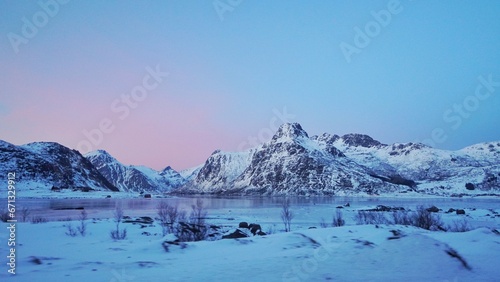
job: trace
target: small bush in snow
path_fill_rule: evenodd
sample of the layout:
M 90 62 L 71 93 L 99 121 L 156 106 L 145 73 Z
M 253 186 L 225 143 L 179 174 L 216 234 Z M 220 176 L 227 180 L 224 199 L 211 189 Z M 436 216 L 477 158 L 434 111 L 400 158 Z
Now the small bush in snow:
M 321 228 L 327 228 L 329 227 L 324 218 L 321 218 L 320 225 Z
M 158 219 L 162 227 L 162 232 L 163 236 L 170 234 L 172 234 L 176 236 L 180 242 L 199 241 L 207 239 L 209 230 L 209 227 L 205 221 L 207 214 L 206 210 L 201 199 L 198 199 L 191 207 L 191 211 L 188 218 L 186 211 L 179 210 L 177 206 L 172 206 L 165 202 L 160 202 L 157 207 L 157 211 Z
M 345 220 L 343 219 L 343 215 L 341 210 L 340 209 L 336 209 L 335 213 L 332 218 L 331 228 L 332 227 L 340 227 L 345 225 Z M 322 228 L 326 228 L 330 226 L 325 220 L 326 219 L 322 218 L 320 223 L 320 227 Z
M 413 218 L 412 214 L 405 210 L 397 210 L 392 213 L 392 223 L 398 225 L 413 225 Z
M 196 203 L 191 206 L 191 212 L 188 218 L 186 215 L 186 212 L 182 211 L 178 212 L 177 219 L 178 223 L 174 229 L 174 235 L 178 238 L 180 242 L 199 241 L 207 239 L 209 230 L 209 226 L 207 225 L 205 221 L 207 214 L 207 212 L 204 207 L 202 199 L 197 199 Z
M 443 224 L 441 220 L 441 216 L 439 214 L 430 212 L 426 208 L 422 206 L 418 206 L 416 211 L 413 215 L 413 219 L 412 217 L 413 224 L 411 225 L 421 228 L 429 230 L 433 229 L 434 230 L 442 229 Z
M 126 229 L 121 230 L 121 232 L 118 228 L 117 230 L 111 230 L 110 233 L 110 237 L 114 240 L 122 240 L 126 239 L 127 235 L 127 233 Z
M 171 206 L 167 203 L 163 201 L 158 204 L 157 208 L 157 212 L 162 229 L 163 236 L 174 233 L 174 231 L 177 227 L 178 223 L 179 212 L 177 206 Z
M 388 223 L 388 222 L 383 212 L 375 211 L 373 211 L 359 210 L 354 217 L 355 222 L 359 225 L 368 224 L 384 224 Z
M 80 214 L 79 219 L 80 224 L 77 228 L 77 229 L 81 236 L 85 237 L 87 230 L 87 224 L 86 222 L 88 213 L 87 215 L 87 213 L 84 209 Z
M 266 230 L 266 234 L 269 235 L 276 233 L 275 228 L 276 230 L 276 226 L 274 225 L 270 225 Z
M 407 211 L 403 210 L 394 211 L 392 214 L 392 224 L 413 226 L 429 230 L 444 230 L 440 215 L 436 212 L 431 212 L 432 209 L 422 206 L 418 206 L 416 211 L 412 212 Z
M 72 224 L 70 223 L 66 224 L 67 230 L 65 234 L 71 237 L 73 237 L 77 236 L 77 230 L 73 228 Z
M 123 213 L 123 209 L 119 206 L 117 206 L 114 213 L 114 219 L 116 223 L 116 229 L 110 231 L 110 237 L 114 240 L 122 240 L 126 239 L 127 233 L 126 229 L 120 230 L 119 225 L 123 217 L 124 211 Z
M 454 232 L 466 232 L 472 230 L 472 228 L 467 219 L 465 218 L 463 218 L 459 220 L 455 220 L 449 225 L 448 226 L 447 231 Z
M 334 215 L 333 214 L 332 225 L 334 227 L 340 227 L 345 225 L 345 220 L 343 219 L 343 215 L 341 210 L 340 209 L 336 209 L 336 211 Z
M 289 198 L 285 198 L 282 205 L 281 218 L 285 226 L 285 232 L 289 232 L 291 229 L 291 222 L 294 216 L 292 211 L 290 209 L 290 200 Z
M 198 241 L 206 239 L 209 229 L 205 221 L 206 215 L 207 217 L 207 212 L 204 207 L 202 199 L 197 199 L 196 203 L 192 206 L 192 210 L 189 219 L 189 223 L 193 229 L 192 236 L 193 241 Z
M 48 221 L 47 219 L 40 216 L 33 216 L 31 219 L 31 223 L 34 224 L 46 223 Z
M 23 207 L 20 211 L 21 218 L 19 219 L 23 222 L 26 222 L 27 221 L 29 216 L 31 213 L 30 209 L 26 207 Z

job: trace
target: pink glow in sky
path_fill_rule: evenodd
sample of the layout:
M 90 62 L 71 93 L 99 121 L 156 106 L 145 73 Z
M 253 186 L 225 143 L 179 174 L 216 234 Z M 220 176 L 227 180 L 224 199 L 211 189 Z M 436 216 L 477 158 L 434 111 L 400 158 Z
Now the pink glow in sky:
M 429 138 L 437 127 L 444 131 L 447 139 L 435 145 L 439 148 L 458 149 L 475 143 L 500 140 L 498 125 L 500 118 L 500 85 L 485 101 L 481 100 L 465 113 L 455 111 L 473 96 L 480 76 L 491 77 L 493 86 L 500 83 L 500 4 L 480 1 L 457 4 L 445 1 L 401 1 L 401 12 L 392 16 L 390 23 L 348 62 L 339 46 L 343 41 L 354 45 L 355 27 L 363 27 L 373 19 L 372 12 L 387 8 L 387 0 L 373 1 L 320 1 L 313 3 L 273 1 L 265 2 L 244 1 L 221 18 L 210 1 L 70 1 L 59 6 L 58 12 L 23 43 L 14 48 L 9 38 L 12 34 L 23 35 L 23 16 L 29 20 L 42 9 L 37 1 L 0 1 L 0 119 L 0 139 L 19 145 L 36 141 L 54 141 L 74 149 L 88 150 L 105 149 L 124 164 L 146 165 L 160 170 L 169 165 L 178 170 L 200 165 L 216 149 L 235 151 L 251 138 L 264 141 L 259 135 L 267 135 L 277 111 L 288 110 L 310 135 L 326 132 L 334 134 L 359 133 L 367 134 L 384 143 L 421 141 Z M 130 104 L 121 97 L 140 89 L 147 89 L 147 95 Z M 146 78 L 156 67 L 170 74 L 157 81 Z M 447 121 L 442 115 L 450 110 L 452 122 Z M 103 120 L 105 132 L 98 128 Z M 91 132 L 93 137 L 85 136 L 84 132 Z

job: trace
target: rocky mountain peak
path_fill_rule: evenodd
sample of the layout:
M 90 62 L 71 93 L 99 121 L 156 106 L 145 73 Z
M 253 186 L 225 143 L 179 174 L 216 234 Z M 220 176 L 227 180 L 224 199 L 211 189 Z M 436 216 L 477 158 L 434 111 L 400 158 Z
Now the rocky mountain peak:
M 386 144 L 383 144 L 378 141 L 367 135 L 361 134 L 346 134 L 341 137 L 341 138 L 346 145 L 357 147 L 365 147 L 367 148 L 380 146 Z
M 282 138 L 286 138 L 293 139 L 301 137 L 309 138 L 307 132 L 305 132 L 299 123 L 283 123 L 279 128 L 273 137 L 272 140 L 276 141 L 277 140 Z

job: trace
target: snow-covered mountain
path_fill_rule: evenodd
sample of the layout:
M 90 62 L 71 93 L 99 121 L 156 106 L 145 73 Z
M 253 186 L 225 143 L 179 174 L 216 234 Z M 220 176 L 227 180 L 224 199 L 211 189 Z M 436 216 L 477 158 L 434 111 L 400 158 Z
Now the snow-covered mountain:
M 185 183 L 185 179 L 177 172 L 169 166 L 161 171 L 157 171 L 148 167 L 140 166 L 124 165 L 117 160 L 104 150 L 97 150 L 84 155 L 97 169 L 102 175 L 122 191 L 129 192 L 167 192 L 174 188 L 178 187 Z
M 118 191 L 118 188 L 105 179 L 86 158 L 84 158 L 77 150 L 72 150 L 57 143 L 47 142 L 39 142 L 18 146 L 0 140 L 0 174 L 5 175 L 10 172 L 15 173 L 16 179 L 16 188 L 20 190 L 31 189 L 49 190 L 71 189 L 83 191 L 90 191 L 94 190 L 103 191 Z
M 359 164 L 369 168 L 378 175 L 393 178 L 410 180 L 415 182 L 417 191 L 429 194 L 480 194 L 496 192 L 500 191 L 500 142 L 481 143 L 456 151 L 452 151 L 437 149 L 418 143 L 397 143 L 390 145 L 381 144 L 377 141 L 366 143 L 367 135 L 359 138 L 360 142 L 352 142 L 352 135 L 337 138 L 331 144 L 339 149 L 347 156 Z M 465 189 L 468 182 L 468 185 L 469 189 Z
M 255 149 L 243 152 L 224 152 L 217 150 L 211 154 L 203 166 L 195 170 L 187 184 L 177 190 L 177 192 L 194 193 L 215 193 L 220 194 L 229 193 L 233 190 L 231 186 L 236 178 L 241 175 L 251 162 Z
M 161 171 L 142 166 L 126 166 L 104 151 L 100 150 L 89 153 L 84 157 L 78 152 L 56 143 L 40 142 L 17 146 L 0 140 L 0 173 L 16 172 L 20 187 L 49 191 L 52 187 L 63 189 L 141 192 L 153 192 L 272 195 L 334 195 L 414 193 L 441 195 L 500 195 L 500 142 L 479 143 L 456 151 L 435 149 L 420 143 L 406 143 L 384 144 L 366 135 L 359 134 L 333 135 L 327 133 L 310 137 L 298 123 L 287 123 L 280 127 L 270 141 L 244 152 L 224 152 L 217 149 L 202 165 L 179 172 L 168 167 Z
M 500 142 L 477 144 L 458 151 L 449 151 L 437 149 L 418 143 L 407 143 L 386 145 L 366 135 L 358 134 L 349 134 L 342 136 L 326 134 L 309 137 L 299 124 L 283 124 L 269 142 L 245 152 L 229 152 L 215 151 L 197 173 L 188 183 L 176 191 L 196 193 L 278 195 L 286 194 L 301 195 L 338 195 L 362 193 L 367 194 L 379 194 L 417 192 L 428 194 L 449 195 L 474 194 L 494 194 L 500 192 Z
M 182 170 L 179 171 L 179 173 L 186 181 L 190 180 L 196 176 L 201 168 L 203 167 L 203 164 L 194 167 Z
M 217 151 L 212 154 L 195 178 L 183 187 L 180 191 L 188 190 L 209 193 L 277 195 L 291 194 L 300 195 L 327 195 L 346 194 L 362 192 L 370 194 L 382 192 L 393 192 L 408 188 L 392 184 L 370 175 L 370 170 L 357 164 L 332 145 L 327 141 L 321 142 L 309 137 L 298 123 L 282 125 L 270 141 L 258 147 L 242 153 L 232 153 Z

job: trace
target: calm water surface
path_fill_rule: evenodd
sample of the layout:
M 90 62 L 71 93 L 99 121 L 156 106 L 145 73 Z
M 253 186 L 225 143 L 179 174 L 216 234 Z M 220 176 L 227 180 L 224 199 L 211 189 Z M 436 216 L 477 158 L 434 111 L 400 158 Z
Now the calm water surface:
M 124 210 L 126 215 L 135 216 L 155 216 L 157 204 L 161 201 L 165 201 L 182 209 L 189 210 L 191 206 L 199 198 L 207 209 L 210 217 L 223 219 L 236 220 L 249 217 L 256 217 L 273 222 L 279 221 L 279 212 L 283 198 L 279 197 L 174 197 L 175 198 L 151 199 L 137 198 L 131 199 L 18 199 L 18 207 L 28 207 L 32 210 L 32 214 L 40 215 L 51 220 L 58 220 L 70 217 L 76 219 L 83 208 L 89 213 L 90 217 L 103 218 L 108 218 L 112 216 L 116 206 L 121 206 Z M 430 206 L 435 205 L 445 210 L 451 207 L 455 208 L 470 209 L 474 208 L 481 209 L 500 209 L 500 199 L 494 199 L 476 198 L 472 199 L 458 198 L 396 198 L 374 197 L 291 197 L 291 203 L 298 220 L 317 222 L 319 215 L 324 214 L 327 218 L 336 207 L 350 202 L 350 209 L 373 207 L 378 205 L 397 206 L 413 209 L 418 205 Z

